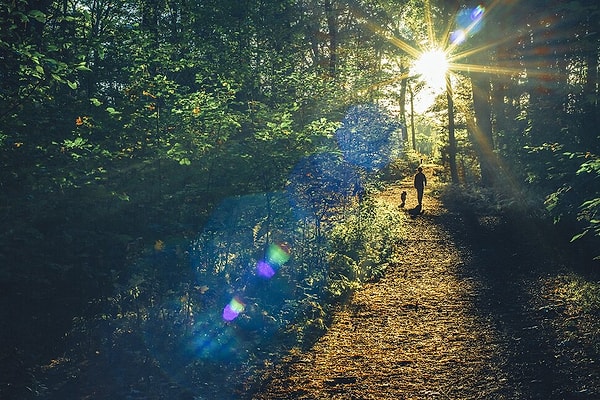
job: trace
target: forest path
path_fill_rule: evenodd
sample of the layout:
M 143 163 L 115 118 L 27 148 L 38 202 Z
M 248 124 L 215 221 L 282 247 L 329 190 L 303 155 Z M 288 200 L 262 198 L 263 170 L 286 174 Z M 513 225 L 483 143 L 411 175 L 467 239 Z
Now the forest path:
M 505 378 L 501 370 L 490 367 L 497 351 L 496 339 L 492 336 L 486 322 L 473 313 L 473 297 L 478 289 L 473 280 L 460 276 L 458 269 L 470 255 L 453 240 L 453 235 L 435 221 L 448 212 L 437 199 L 426 194 L 424 200 L 424 214 L 408 219 L 408 237 L 396 246 L 392 264 L 381 281 L 368 284 L 354 294 L 351 304 L 338 314 L 329 330 L 315 345 L 310 352 L 291 355 L 270 380 L 267 390 L 256 399 L 323 399 L 488 398 Z M 379 194 L 378 201 L 399 204 L 401 191 L 405 190 L 410 194 L 406 206 L 413 207 L 417 199 L 408 181 Z
M 483 217 L 483 224 L 488 226 L 482 231 L 472 232 L 463 215 L 448 210 L 426 189 L 423 214 L 409 219 L 407 237 L 396 244 L 391 264 L 381 281 L 367 284 L 353 295 L 351 302 L 335 316 L 330 328 L 309 351 L 292 353 L 259 380 L 263 382 L 260 393 L 254 393 L 252 399 L 447 399 L 587 398 L 600 392 L 599 378 L 588 350 L 560 348 L 562 339 L 555 332 L 553 319 L 559 315 L 553 306 L 540 301 L 539 293 L 532 296 L 532 286 L 540 290 L 539 275 L 529 272 L 532 258 L 527 256 L 529 249 L 520 246 L 517 239 L 501 229 L 493 218 Z M 399 205 L 402 189 L 410 193 L 406 207 L 414 207 L 416 202 L 414 190 L 408 179 L 380 193 L 377 201 Z

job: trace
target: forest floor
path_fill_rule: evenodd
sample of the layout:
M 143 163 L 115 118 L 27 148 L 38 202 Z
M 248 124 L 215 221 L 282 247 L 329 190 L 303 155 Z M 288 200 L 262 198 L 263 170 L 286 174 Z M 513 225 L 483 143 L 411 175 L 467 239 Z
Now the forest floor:
M 597 303 L 585 308 L 584 297 L 577 298 L 576 282 L 598 282 L 597 267 L 579 273 L 554 252 L 552 244 L 543 241 L 544 235 L 536 235 L 536 227 L 524 227 L 501 216 L 479 215 L 464 207 L 447 207 L 428 189 L 425 196 L 423 214 L 410 217 L 407 237 L 396 244 L 393 261 L 380 281 L 366 284 L 354 294 L 349 304 L 337 313 L 327 332 L 307 351 L 297 350 L 255 380 L 256 391 L 250 396 L 254 399 L 581 399 L 600 398 L 600 328 Z M 378 196 L 378 201 L 399 204 L 401 190 L 408 191 L 407 211 L 417 203 L 409 180 L 392 185 Z M 582 277 L 586 272 L 595 276 Z

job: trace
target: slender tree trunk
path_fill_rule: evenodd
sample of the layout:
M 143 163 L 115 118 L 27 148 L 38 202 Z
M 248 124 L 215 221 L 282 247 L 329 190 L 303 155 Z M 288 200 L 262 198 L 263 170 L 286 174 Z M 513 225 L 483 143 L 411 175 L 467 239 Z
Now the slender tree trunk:
M 416 138 L 415 134 L 414 117 L 414 94 L 412 88 L 409 88 L 410 94 L 410 100 L 411 114 L 410 118 L 411 124 L 411 131 L 412 147 L 415 152 L 416 150 Z
M 598 99 L 600 85 L 599 80 L 598 66 L 599 51 L 595 41 L 589 40 L 585 47 L 586 67 L 586 78 L 584 90 L 584 94 L 587 101 L 584 105 L 585 109 L 585 118 L 583 119 L 584 131 L 589 133 L 596 132 L 600 123 L 600 105 Z M 586 136 L 586 141 L 592 146 L 597 146 L 597 135 L 591 134 Z M 600 28 L 598 21 L 594 21 L 590 29 L 594 29 L 596 37 L 598 34 L 596 29 Z
M 509 128 L 506 105 L 504 100 L 507 94 L 506 85 L 502 82 L 500 77 L 496 77 L 492 83 L 492 87 L 491 104 L 494 124 L 493 125 L 492 130 L 498 133 L 499 132 L 506 134 Z M 495 143 L 496 147 L 499 147 L 500 143 Z
M 491 117 L 491 87 L 489 78 L 487 75 L 479 73 L 472 73 L 471 77 L 474 113 L 475 113 L 475 123 L 472 129 L 472 133 L 475 146 L 479 161 L 481 173 L 481 184 L 488 187 L 494 184 L 495 164 L 496 166 L 493 139 Z
M 471 131 L 472 139 L 479 163 L 481 176 L 481 185 L 488 187 L 493 186 L 498 164 L 494 150 L 494 146 L 492 122 L 492 110 L 491 106 L 492 96 L 491 80 L 489 71 L 471 72 L 470 77 L 472 89 L 472 95 L 474 115 L 474 122 L 471 127 Z M 483 25 L 482 29 L 473 36 L 473 43 L 474 49 L 489 42 L 496 36 L 493 24 Z M 492 65 L 492 54 L 491 50 L 487 49 L 476 52 L 469 58 L 469 62 L 483 67 Z M 476 7 L 475 2 L 471 6 Z
M 409 83 L 406 77 L 401 80 L 399 104 L 400 110 L 400 119 L 406 126 L 406 96 L 407 88 Z M 402 62 L 400 65 L 400 74 L 403 76 L 407 75 L 406 74 L 405 68 Z M 402 136 L 402 141 L 407 140 L 408 139 Z M 412 102 L 412 95 L 411 100 Z
M 458 171 L 456 162 L 456 158 L 457 148 L 455 134 L 454 107 L 452 88 L 449 74 L 446 74 L 446 91 L 448 107 L 448 121 L 449 149 L 448 151 L 449 155 L 449 161 L 451 176 L 452 183 L 456 184 L 459 182 Z
M 329 44 L 329 48 L 330 52 L 329 57 L 329 72 L 332 77 L 335 77 L 337 74 L 337 56 L 338 34 L 338 30 L 336 16 L 332 0 L 325 0 L 325 8 L 327 24 L 328 28 Z

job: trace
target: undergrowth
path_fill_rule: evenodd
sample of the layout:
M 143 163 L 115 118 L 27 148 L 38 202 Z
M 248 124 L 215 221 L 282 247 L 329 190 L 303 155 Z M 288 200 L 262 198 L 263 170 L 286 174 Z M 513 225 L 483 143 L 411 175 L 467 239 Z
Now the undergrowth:
M 327 236 L 330 244 L 328 254 L 331 281 L 328 290 L 336 297 L 342 297 L 350 291 L 359 287 L 361 283 L 377 280 L 383 276 L 392 251 L 392 245 L 405 236 L 405 214 L 399 212 L 398 209 L 389 204 L 375 202 L 374 197 L 369 197 L 360 204 L 359 212 L 349 217 L 342 223 L 336 225 Z
M 166 376 L 177 375 L 183 384 L 193 387 L 218 387 L 221 376 L 214 371 L 221 369 L 245 371 L 268 362 L 275 362 L 292 348 L 307 348 L 326 330 L 335 310 L 363 283 L 379 279 L 384 274 L 393 245 L 403 237 L 403 214 L 389 205 L 377 203 L 371 195 L 350 203 L 318 227 L 306 220 L 295 220 L 284 206 L 285 196 L 254 196 L 238 198 L 215 219 L 213 225 L 222 229 L 206 229 L 188 250 L 184 239 L 158 241 L 116 277 L 113 292 L 95 300 L 97 314 L 78 319 L 67 338 L 74 350 L 60 362 L 44 366 L 44 374 L 69 373 L 79 365 L 89 363 L 94 370 L 109 369 L 116 359 L 129 371 L 139 375 L 137 380 L 146 382 L 161 369 Z M 260 278 L 254 270 L 273 244 L 285 237 L 291 250 L 289 260 L 286 256 L 270 279 Z M 238 315 L 231 321 L 223 320 L 226 306 L 235 308 Z M 97 385 L 110 387 L 110 383 L 97 381 Z M 211 373 L 199 373 L 205 369 Z
M 600 312 L 600 281 L 594 280 L 573 272 L 569 272 L 544 280 L 545 296 L 551 307 L 562 314 L 562 318 L 557 321 L 564 326 L 557 327 L 564 344 L 573 341 L 583 341 L 588 348 L 593 350 L 596 355 L 600 354 Z

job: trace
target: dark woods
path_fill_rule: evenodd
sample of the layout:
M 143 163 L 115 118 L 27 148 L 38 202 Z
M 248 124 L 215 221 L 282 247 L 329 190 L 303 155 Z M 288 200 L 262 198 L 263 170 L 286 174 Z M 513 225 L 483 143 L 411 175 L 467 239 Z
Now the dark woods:
M 454 90 L 457 148 L 449 149 L 446 136 L 448 121 L 444 95 L 421 116 L 411 115 L 406 92 L 419 89 L 406 77 L 412 56 L 397 41 L 416 47 L 423 41 L 429 12 L 439 42 L 465 4 L 432 1 L 428 11 L 419 1 L 204 1 L 200 2 L 156 1 L 120 2 L 19 0 L 0 4 L 0 244 L 1 330 L 0 398 L 67 395 L 70 387 L 92 396 L 94 383 L 83 383 L 92 366 L 132 363 L 147 374 L 115 369 L 111 374 L 95 376 L 99 387 L 123 387 L 135 380 L 135 390 L 170 390 L 147 378 L 165 370 L 177 382 L 200 382 L 191 366 L 238 365 L 266 357 L 276 349 L 310 342 L 325 326 L 333 303 L 340 301 L 360 282 L 378 277 L 389 250 L 384 244 L 401 224 L 396 212 L 378 216 L 368 198 L 394 159 L 401 177 L 414 171 L 415 149 L 447 168 L 449 151 L 456 151 L 460 187 L 469 188 L 467 200 L 505 210 L 523 210 L 534 219 L 559 223 L 565 247 L 573 237 L 587 263 L 597 255 L 599 233 L 598 40 L 600 9 L 596 1 L 560 2 L 500 1 L 485 9 L 485 25 L 456 51 L 467 55 L 457 62 L 485 67 L 458 70 Z M 290 259 L 270 266 L 280 281 L 245 275 L 268 256 L 270 245 L 289 246 Z M 240 324 L 223 326 L 222 310 L 228 304 L 241 315 Z M 417 117 L 415 142 L 410 146 L 406 128 L 411 117 Z M 114 388 L 96 398 L 118 394 Z

